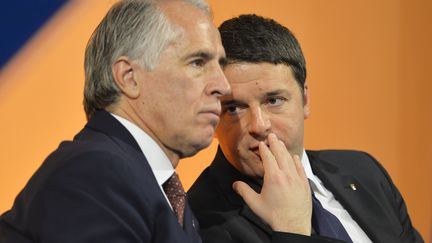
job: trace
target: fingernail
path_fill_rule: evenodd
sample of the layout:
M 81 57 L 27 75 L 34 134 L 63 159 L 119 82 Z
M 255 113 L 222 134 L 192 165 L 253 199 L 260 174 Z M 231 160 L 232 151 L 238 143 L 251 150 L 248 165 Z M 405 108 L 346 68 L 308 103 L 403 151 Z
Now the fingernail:
M 273 139 L 277 139 L 277 138 L 276 134 L 272 133 L 270 133 L 269 136 L 270 137 Z
M 235 181 L 232 185 L 233 190 L 237 193 L 238 193 L 237 187 L 236 184 L 237 184 Z

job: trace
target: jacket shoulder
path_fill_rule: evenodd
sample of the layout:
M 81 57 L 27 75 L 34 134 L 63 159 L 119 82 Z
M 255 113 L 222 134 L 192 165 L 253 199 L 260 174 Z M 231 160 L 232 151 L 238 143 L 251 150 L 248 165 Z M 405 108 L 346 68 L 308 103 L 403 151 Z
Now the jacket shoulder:
M 376 160 L 373 156 L 366 152 L 357 150 L 307 150 L 306 152 L 308 156 L 311 163 L 322 163 L 333 166 L 337 167 L 338 169 L 351 171 L 354 170 L 378 170 L 382 172 L 385 171 L 381 164 Z

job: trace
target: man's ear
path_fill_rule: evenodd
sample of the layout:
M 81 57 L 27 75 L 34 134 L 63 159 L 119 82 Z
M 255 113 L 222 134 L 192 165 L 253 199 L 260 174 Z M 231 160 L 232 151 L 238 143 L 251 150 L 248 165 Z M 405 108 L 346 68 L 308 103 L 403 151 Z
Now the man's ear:
M 139 83 L 136 79 L 136 75 L 134 73 L 135 70 L 130 59 L 122 56 L 118 58 L 112 66 L 112 73 L 115 81 L 118 87 L 124 95 L 129 98 L 134 99 L 138 97 L 140 92 L 140 87 Z
M 304 119 L 307 119 L 310 115 L 310 95 L 309 93 L 307 84 L 304 85 L 303 94 L 303 103 Z

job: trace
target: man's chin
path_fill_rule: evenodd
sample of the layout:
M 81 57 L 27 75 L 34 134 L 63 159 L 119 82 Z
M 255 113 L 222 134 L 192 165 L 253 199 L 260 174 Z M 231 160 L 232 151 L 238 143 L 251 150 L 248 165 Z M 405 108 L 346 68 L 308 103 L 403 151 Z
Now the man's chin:
M 208 147 L 209 147 L 213 140 L 213 136 L 209 139 L 203 140 L 199 142 L 196 142 L 187 146 L 185 147 L 187 148 L 182 149 L 180 156 L 180 158 L 184 158 L 191 157 L 195 155 L 202 150 Z

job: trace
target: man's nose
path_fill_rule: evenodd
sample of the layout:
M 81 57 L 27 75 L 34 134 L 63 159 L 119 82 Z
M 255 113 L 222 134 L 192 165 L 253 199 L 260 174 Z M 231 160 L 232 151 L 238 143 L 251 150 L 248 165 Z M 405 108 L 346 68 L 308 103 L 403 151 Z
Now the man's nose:
M 249 133 L 255 138 L 259 140 L 262 140 L 266 138 L 270 132 L 271 124 L 270 120 L 267 114 L 260 108 L 254 108 L 256 109 L 251 109 L 251 111 L 249 115 L 250 116 L 249 129 Z
M 211 95 L 215 95 L 219 97 L 222 96 L 227 95 L 231 93 L 231 87 L 223 72 L 222 68 L 219 66 L 215 68 L 211 82 L 208 87 L 209 90 Z

